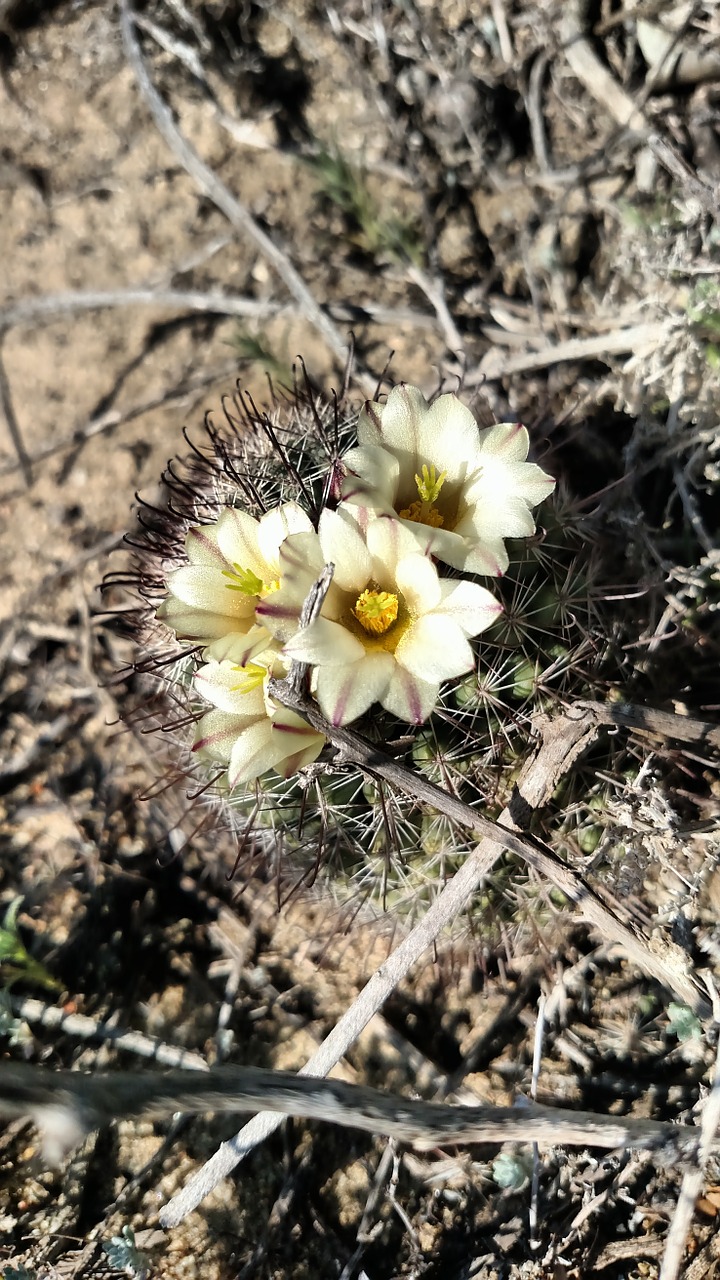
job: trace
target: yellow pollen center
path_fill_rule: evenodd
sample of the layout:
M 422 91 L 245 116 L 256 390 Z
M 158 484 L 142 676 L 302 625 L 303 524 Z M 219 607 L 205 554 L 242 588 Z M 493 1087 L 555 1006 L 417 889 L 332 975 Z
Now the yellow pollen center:
M 272 592 L 279 590 L 280 585 L 279 578 L 264 584 L 262 579 L 249 568 L 244 568 L 235 562 L 232 570 L 224 570 L 222 575 L 231 580 L 226 585 L 228 590 L 240 592 L 248 596 L 263 597 Z
M 353 609 L 353 614 L 366 632 L 376 635 L 381 635 L 387 632 L 397 618 L 398 612 L 398 597 L 391 593 L 368 590 L 364 590 L 358 598 Z
M 234 669 L 240 677 L 237 683 L 231 686 L 231 691 L 246 694 L 251 692 L 262 684 L 267 674 L 267 668 L 251 662 L 244 666 L 236 666 Z
M 435 528 L 443 526 L 445 519 L 434 504 L 438 498 L 447 475 L 447 471 L 443 471 L 440 476 L 436 476 L 435 466 L 428 467 L 425 463 L 422 468 L 422 475 L 415 474 L 414 478 L 416 483 L 419 500 L 414 501 L 408 508 L 402 510 L 398 513 L 400 518 L 428 525 Z

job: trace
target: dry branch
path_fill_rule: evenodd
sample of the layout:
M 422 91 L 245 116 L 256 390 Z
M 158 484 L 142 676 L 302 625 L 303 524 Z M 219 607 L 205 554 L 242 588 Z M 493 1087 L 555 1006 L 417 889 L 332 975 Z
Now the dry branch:
M 663 1148 L 673 1155 L 694 1153 L 700 1136 L 696 1128 L 627 1117 L 607 1116 L 534 1104 L 519 1107 L 461 1106 L 398 1098 L 370 1088 L 335 1080 L 320 1080 L 252 1067 L 218 1067 L 205 1072 L 114 1072 L 87 1074 L 4 1062 L 0 1066 L 0 1114 L 7 1116 L 29 1115 L 53 1141 L 58 1111 L 68 1113 L 61 1119 L 69 1134 L 90 1130 L 115 1119 L 147 1114 L 161 1119 L 177 1112 L 233 1112 L 270 1106 L 280 1113 L 352 1127 L 425 1147 L 447 1144 L 497 1143 L 533 1141 L 605 1148 Z
M 599 931 L 605 940 L 614 942 L 649 976 L 660 980 L 684 1002 L 706 1015 L 710 1012 L 706 998 L 701 994 L 682 951 L 669 942 L 651 945 L 634 926 L 626 923 L 619 917 L 620 903 L 604 901 L 582 875 L 567 864 L 547 846 L 533 836 L 520 834 L 540 800 L 528 795 L 522 784 L 537 776 L 537 757 L 522 773 L 507 811 L 497 824 L 405 766 L 391 759 L 374 745 L 351 730 L 332 727 L 317 710 L 315 704 L 292 693 L 282 681 L 272 683 L 272 694 L 303 716 L 341 750 L 344 756 L 375 776 L 379 776 L 415 800 L 428 805 L 460 825 L 495 843 L 500 853 L 505 848 L 521 858 L 546 878 L 575 905 L 581 917 Z M 591 708 L 579 708 L 552 721 L 546 720 L 542 723 L 543 765 L 548 775 L 557 779 L 565 774 L 595 735 L 598 722 Z M 539 796 L 548 795 L 545 778 L 540 780 Z
M 126 56 L 157 127 L 168 146 L 195 183 L 226 217 L 235 230 L 252 242 L 271 266 L 300 305 L 304 315 L 322 336 L 342 366 L 346 363 L 348 345 L 327 315 L 321 308 L 287 256 L 258 225 L 250 213 L 201 159 L 176 126 L 170 110 L 160 97 L 151 80 L 135 35 L 132 10 L 128 0 L 120 0 L 120 22 Z M 369 395 L 373 392 L 375 381 L 356 368 L 355 375 Z
M 133 1053 L 142 1057 L 152 1059 L 162 1065 L 187 1069 L 207 1071 L 207 1064 L 199 1054 L 149 1037 L 136 1030 L 127 1030 L 114 1026 L 109 1026 L 85 1015 L 68 1013 L 61 1008 L 46 1005 L 37 999 L 27 998 L 11 998 L 11 1007 L 15 1016 L 68 1036 L 74 1036 L 84 1040 L 95 1039 L 111 1044 L 117 1049 Z M 0 1112 L 2 1109 L 2 1100 L 0 1095 Z
M 521 837 L 516 833 L 528 824 L 534 811 L 548 802 L 558 782 L 593 738 L 598 724 L 590 710 L 543 725 L 541 745 L 518 779 L 512 804 L 502 812 L 499 823 L 494 823 L 392 760 L 351 730 L 332 728 L 314 706 L 282 682 L 275 681 L 272 695 L 305 717 L 353 762 L 484 836 L 423 917 L 375 973 L 299 1074 L 311 1076 L 325 1075 L 337 1063 L 419 959 L 466 906 L 505 849 L 510 849 L 546 874 L 580 905 L 582 914 L 615 941 L 619 941 L 638 964 L 656 978 L 661 977 L 689 1003 L 705 1011 L 706 1005 L 687 973 L 677 971 L 673 964 L 651 951 L 644 939 L 625 925 L 607 908 L 584 881 L 539 842 Z M 223 1145 L 161 1212 L 161 1221 L 166 1228 L 177 1225 L 262 1141 L 280 1124 L 280 1116 L 269 1111 L 254 1117 L 235 1137 Z
M 536 350 L 511 355 L 492 349 L 485 354 L 477 370 L 465 379 L 465 387 L 474 387 L 485 381 L 498 379 L 510 374 L 548 367 L 565 361 L 606 360 L 607 356 L 627 353 L 644 354 L 659 347 L 667 337 L 673 322 L 651 322 L 585 338 L 575 338 Z
M 704 721 L 670 712 L 623 703 L 580 703 L 592 710 L 599 723 L 618 726 L 713 749 L 720 750 L 720 727 L 717 723 Z
M 594 51 L 586 34 L 588 23 L 587 13 L 589 6 L 588 0 L 568 0 L 564 7 L 560 30 L 565 58 L 574 73 L 593 98 L 611 115 L 618 125 L 642 132 L 648 127 L 644 115 L 607 68 L 600 61 Z
M 0 333 L 14 327 L 39 321 L 51 321 L 59 315 L 90 310 L 139 306 L 258 319 L 284 312 L 297 312 L 296 308 L 287 303 L 233 295 L 220 291 L 183 290 L 149 285 L 113 290 L 68 291 L 25 300 L 0 310 Z M 342 322 L 373 321 L 384 324 L 404 324 L 422 328 L 433 328 L 441 321 L 428 314 L 409 309 L 387 308 L 370 302 L 366 304 L 335 303 L 328 305 L 328 312 Z

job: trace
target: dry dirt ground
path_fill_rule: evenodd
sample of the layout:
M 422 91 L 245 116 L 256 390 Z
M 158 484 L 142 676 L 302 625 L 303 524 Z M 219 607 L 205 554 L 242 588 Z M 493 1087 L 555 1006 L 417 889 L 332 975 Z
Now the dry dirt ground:
M 5 921 L 0 1029 L 2 1055 L 54 1067 L 135 1069 L 149 1050 L 166 1065 L 175 1053 L 298 1069 L 407 927 L 392 895 L 349 921 L 332 875 L 280 906 L 273 872 L 255 863 L 232 880 L 236 846 L 230 830 L 208 831 L 181 787 L 161 788 L 163 744 L 119 723 L 143 692 L 131 665 L 138 648 L 101 610 L 124 607 L 119 591 L 102 601 L 98 581 L 123 563 L 122 536 L 137 525 L 136 493 L 163 504 L 162 469 L 238 380 L 262 403 L 269 373 L 280 386 L 299 352 L 324 395 L 342 383 L 342 351 L 354 333 L 356 370 L 349 401 L 357 406 L 394 351 L 388 380 L 455 388 L 487 418 L 523 420 L 561 495 L 540 520 L 562 566 L 563 617 L 556 637 L 523 570 L 507 580 L 509 628 L 496 651 L 565 668 L 555 683 L 530 662 L 530 693 L 499 658 L 486 692 L 500 746 L 485 747 L 477 782 L 500 803 L 530 747 L 530 716 L 589 696 L 633 702 L 706 721 L 718 720 L 717 406 L 720 401 L 720 20 L 715 4 L 500 0 L 354 0 L 334 5 L 153 0 L 139 9 L 136 37 L 151 80 L 184 137 L 285 258 L 278 264 L 160 134 L 123 44 L 117 7 L 78 0 L 44 5 L 0 1 L 0 401 L 6 418 L 0 458 L 2 640 L 0 902 L 5 910 L 21 897 L 17 926 Z M 238 1124 L 231 1117 L 118 1123 L 95 1133 L 57 1169 L 47 1169 L 34 1129 L 16 1120 L 0 1135 L 0 1261 L 5 1276 L 330 1277 L 657 1277 L 685 1170 L 644 1155 L 551 1147 L 540 1152 L 534 1186 L 530 1150 L 416 1151 L 338 1129 L 289 1121 L 177 1228 L 159 1228 L 159 1209 Z M 463 927 L 413 971 L 345 1060 L 345 1077 L 431 1098 L 465 1089 L 486 1102 L 509 1103 L 530 1089 L 534 1046 L 541 1048 L 537 1096 L 551 1103 L 693 1123 L 713 1077 L 715 1033 L 571 911 L 543 880 L 508 862 L 489 882 Z M 618 728 L 602 736 L 557 792 L 538 832 L 597 884 L 631 904 L 644 936 L 678 945 L 697 980 L 718 981 L 717 738 Z M 720 1255 L 712 1162 L 680 1258 L 663 1275 L 713 1276 Z M 540 994 L 552 1000 L 543 1035 L 537 1033 Z

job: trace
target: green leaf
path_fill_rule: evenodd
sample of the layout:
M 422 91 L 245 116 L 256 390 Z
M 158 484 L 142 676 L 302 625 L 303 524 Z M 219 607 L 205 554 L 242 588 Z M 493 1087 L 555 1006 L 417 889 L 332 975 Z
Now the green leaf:
M 668 1033 L 676 1036 L 681 1043 L 694 1039 L 700 1039 L 702 1035 L 702 1026 L 699 1020 L 690 1007 L 678 1003 L 670 1002 L 667 1009 L 669 1022 L 668 1027 Z
M 29 955 L 19 934 L 17 923 L 17 919 L 23 899 L 20 895 L 12 901 L 6 911 L 0 930 L 0 981 L 4 987 L 9 988 L 12 984 L 21 980 L 54 991 L 62 990 L 62 984 L 52 977 L 45 967 Z
M 123 1227 L 120 1235 L 113 1236 L 109 1242 L 103 1243 L 103 1250 L 107 1256 L 110 1265 L 139 1280 L 149 1274 L 149 1259 L 147 1255 L 136 1247 L 133 1229 L 127 1224 Z
M 497 1185 L 506 1190 L 518 1191 L 526 1184 L 532 1172 L 532 1159 L 529 1154 L 512 1154 L 504 1151 L 492 1161 L 492 1176 Z

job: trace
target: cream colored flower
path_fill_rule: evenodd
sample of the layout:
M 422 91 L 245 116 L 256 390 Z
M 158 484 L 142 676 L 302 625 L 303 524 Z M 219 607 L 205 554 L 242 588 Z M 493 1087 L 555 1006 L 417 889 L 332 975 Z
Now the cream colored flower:
M 413 533 L 420 550 L 462 571 L 497 576 L 509 567 L 504 539 L 530 536 L 536 527 L 530 510 L 551 493 L 556 482 L 538 467 L 526 462 L 530 437 L 520 424 L 501 424 L 481 431 L 471 412 L 452 394 L 443 395 L 429 405 L 418 388 L 402 384 L 391 391 L 385 404 L 367 402 L 358 420 L 358 447 L 351 449 L 342 460 L 347 471 L 342 497 L 351 503 L 399 518 Z
M 203 758 L 226 765 L 229 788 L 253 781 L 271 768 L 285 779 L 316 759 L 327 740 L 311 728 L 306 721 L 269 697 L 267 689 L 271 675 L 283 677 L 285 670 L 276 653 L 265 651 L 256 661 L 241 667 L 229 661 L 211 662 L 199 668 L 194 678 L 197 691 L 214 706 L 198 722 L 193 750 Z
M 205 657 L 218 660 L 228 659 L 244 663 L 269 645 L 268 632 L 256 624 L 255 611 L 257 602 L 278 586 L 280 545 L 289 534 L 313 529 L 309 518 L 296 503 L 290 502 L 266 513 L 258 520 L 240 509 L 226 508 L 215 523 L 190 529 L 184 542 L 188 564 L 169 573 L 167 578 L 168 594 L 157 614 L 181 638 L 207 643 Z
M 468 640 L 490 626 L 502 609 L 486 589 L 467 581 L 441 580 L 431 560 L 419 552 L 413 535 L 397 519 L 373 518 L 363 527 L 363 514 L 341 507 L 335 512 L 324 510 L 317 533 L 289 536 L 280 551 L 282 587 L 259 602 L 258 616 L 271 633 L 285 640 L 284 655 L 314 665 L 313 690 L 324 714 L 333 725 L 344 725 L 364 714 L 375 701 L 403 720 L 418 724 L 427 719 L 436 703 L 441 682 L 471 671 L 475 661 Z M 335 565 L 334 577 L 320 616 L 305 629 L 296 631 L 301 609 L 310 586 L 328 561 Z

